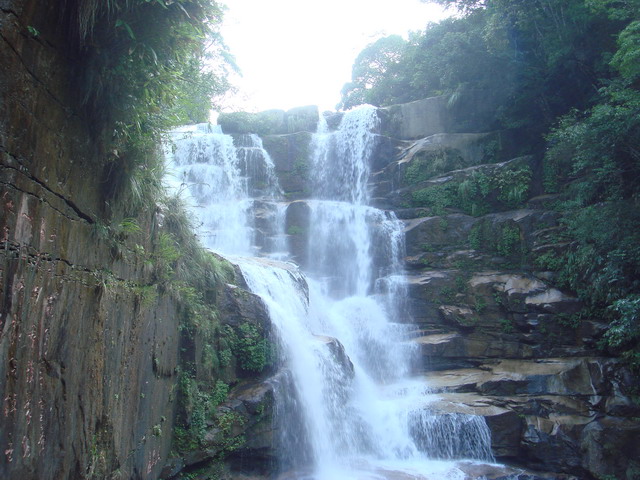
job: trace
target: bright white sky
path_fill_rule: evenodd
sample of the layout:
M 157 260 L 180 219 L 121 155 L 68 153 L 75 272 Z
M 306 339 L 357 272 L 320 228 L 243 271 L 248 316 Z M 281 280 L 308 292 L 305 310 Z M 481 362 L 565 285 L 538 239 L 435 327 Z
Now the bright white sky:
M 367 45 L 384 36 L 398 33 L 406 38 L 409 31 L 423 30 L 428 22 L 440 20 L 446 16 L 440 6 L 412 0 L 222 0 L 228 7 L 221 33 L 242 72 L 242 78 L 234 78 L 233 82 L 240 92 L 226 101 L 224 111 L 261 111 L 274 108 L 286 110 L 297 106 L 317 105 L 323 110 L 333 110 L 339 101 L 341 87 L 351 79 L 351 67 L 358 53 Z

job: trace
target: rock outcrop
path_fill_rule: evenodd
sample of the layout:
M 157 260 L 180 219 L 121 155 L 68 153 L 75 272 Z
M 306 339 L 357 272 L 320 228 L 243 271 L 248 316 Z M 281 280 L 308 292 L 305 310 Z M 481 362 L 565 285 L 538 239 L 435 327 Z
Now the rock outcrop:
M 518 157 L 517 131 L 492 132 L 490 117 L 479 112 L 467 134 L 443 120 L 452 117 L 442 102 L 433 99 L 384 110 L 383 118 L 391 115 L 396 125 L 385 130 L 407 143 L 376 164 L 384 166 L 371 176 L 377 203 L 395 210 L 406 223 L 407 281 L 411 321 L 416 327 L 414 341 L 421 353 L 421 362 L 417 367 L 438 399 L 428 407 L 444 413 L 483 415 L 492 433 L 492 449 L 498 459 L 538 470 L 576 475 L 580 478 L 635 478 L 638 474 L 637 449 L 639 404 L 634 400 L 632 374 L 622 363 L 598 350 L 598 339 L 607 327 L 596 319 L 578 322 L 572 318 L 583 306 L 577 297 L 556 287 L 554 272 L 544 268 L 564 248 L 559 214 L 545 207 L 555 199 L 540 195 L 541 175 L 536 156 Z
M 415 324 L 414 342 L 421 353 L 415 374 L 423 375 L 439 401 L 429 404 L 436 412 L 483 415 L 492 433 L 492 450 L 499 460 L 540 471 L 557 472 L 552 476 L 576 475 L 580 478 L 635 478 L 638 470 L 637 455 L 638 411 L 631 372 L 618 360 L 607 357 L 598 347 L 598 340 L 607 327 L 596 318 L 577 322 L 573 318 L 583 305 L 572 293 L 558 289 L 554 272 L 545 267 L 568 246 L 562 241 L 560 213 L 548 208 L 556 198 L 543 194 L 539 157 L 521 151 L 522 132 L 512 130 L 493 131 L 492 100 L 471 97 L 450 108 L 444 98 L 433 98 L 378 110 L 381 124 L 377 150 L 371 162 L 370 184 L 373 206 L 394 211 L 405 223 L 408 316 L 400 321 Z M 294 159 L 302 167 L 310 146 L 310 131 L 264 136 L 264 147 L 270 152 L 283 181 L 283 190 L 292 199 L 286 215 L 290 246 L 299 262 L 305 262 L 309 218 L 303 169 L 292 176 Z
M 208 348 L 201 330 L 185 325 L 188 290 L 169 279 L 174 246 L 168 243 L 166 234 L 173 212 L 161 205 L 135 213 L 135 219 L 127 218 L 112 197 L 114 159 L 119 153 L 106 151 L 104 127 L 89 120 L 74 85 L 81 60 L 70 41 L 62 10 L 67 2 L 26 1 L 1 1 L 0 18 L 0 282 L 0 477 L 17 479 L 108 478 L 158 478 L 170 453 L 181 410 L 180 384 L 186 369 L 207 370 L 204 380 L 213 378 Z M 263 303 L 242 289 L 240 278 L 226 280 L 240 286 L 231 287 L 216 279 L 214 291 L 201 292 L 220 313 L 221 321 L 210 329 L 238 328 L 247 323 L 266 335 Z M 259 374 L 241 369 L 232 351 L 223 378 L 231 385 L 248 381 Z M 246 422 L 241 429 L 261 429 L 256 419 Z M 246 403 L 247 417 L 255 415 L 250 398 Z

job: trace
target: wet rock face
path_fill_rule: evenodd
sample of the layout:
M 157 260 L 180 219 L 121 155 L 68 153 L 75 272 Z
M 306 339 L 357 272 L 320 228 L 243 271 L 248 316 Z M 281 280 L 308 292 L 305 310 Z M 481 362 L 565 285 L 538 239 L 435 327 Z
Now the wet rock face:
M 471 125 L 450 125 L 449 120 L 456 112 L 443 112 L 436 98 L 388 108 L 381 115 L 384 132 L 404 140 L 386 165 L 372 174 L 372 186 L 378 205 L 394 209 L 405 225 L 408 307 L 416 327 L 414 342 L 422 360 L 416 366 L 440 400 L 429 405 L 443 414 L 471 414 L 484 416 L 492 434 L 492 450 L 499 459 L 542 471 L 558 472 L 554 478 L 570 473 L 581 478 L 634 478 L 638 471 L 637 454 L 632 437 L 638 433 L 637 413 L 640 409 L 630 393 L 634 382 L 627 377 L 628 369 L 617 360 L 603 357 L 596 343 L 607 327 L 597 318 L 574 323 L 572 317 L 583 305 L 571 292 L 560 289 L 554 272 L 543 268 L 568 247 L 562 240 L 560 214 L 546 208 L 555 198 L 540 194 L 541 175 L 535 156 L 518 157 L 517 132 L 491 133 L 491 121 L 479 111 Z M 507 179 L 521 190 L 517 198 L 500 191 L 499 185 Z
M 167 295 L 146 302 L 129 284 L 150 282 L 148 268 L 99 234 L 103 186 L 99 135 L 82 116 L 73 87 L 73 67 L 64 30 L 58 22 L 61 4 L 54 2 L 4 1 L 0 13 L 0 62 L 3 66 L 0 93 L 0 344 L 0 394 L 3 412 L 0 416 L 0 477 L 5 478 L 102 478 L 119 469 L 124 478 L 156 476 L 170 448 L 170 435 L 153 435 L 154 425 L 168 433 L 172 430 L 174 404 L 171 397 L 178 357 L 176 303 Z M 151 228 L 157 220 L 151 216 L 142 220 L 142 228 Z M 39 30 L 38 38 L 28 32 L 27 25 Z
M 287 240 L 288 248 L 292 255 L 292 258 L 300 265 L 304 267 L 308 264 L 308 248 L 311 210 L 307 202 L 300 200 L 292 202 L 287 206 L 285 220 L 285 231 L 287 235 Z
M 106 228 L 107 213 L 121 219 L 114 201 L 107 205 L 109 185 L 101 127 L 85 118 L 74 84 L 76 67 L 60 11 L 63 2 L 26 1 L 3 1 L 0 13 L 0 287 L 0 478 L 16 478 L 158 478 L 171 449 L 177 403 L 176 395 L 182 346 L 179 326 L 183 308 L 169 289 L 158 288 L 155 271 L 137 250 L 153 251 L 163 219 L 160 211 L 141 213 L 136 220 L 142 233 L 134 242 L 125 231 Z M 235 299 L 232 291 L 220 307 L 230 324 L 248 321 L 261 325 L 269 321 L 261 303 L 245 291 Z M 179 471 L 185 460 L 180 458 L 173 470 Z M 191 341 L 195 352 L 201 353 L 196 341 Z M 26 27 L 37 29 L 37 36 Z
M 339 340 L 333 337 L 319 336 L 317 338 L 321 343 L 325 344 L 328 350 L 341 367 L 344 378 L 346 382 L 350 382 L 355 377 L 355 370 L 352 362 Z

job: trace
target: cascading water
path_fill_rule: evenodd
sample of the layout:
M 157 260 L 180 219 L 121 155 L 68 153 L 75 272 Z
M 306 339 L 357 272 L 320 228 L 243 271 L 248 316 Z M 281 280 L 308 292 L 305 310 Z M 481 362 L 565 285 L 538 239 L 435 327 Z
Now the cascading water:
M 229 254 L 245 254 L 252 251 L 254 240 L 253 227 L 249 213 L 252 203 L 248 193 L 247 177 L 242 175 L 240 162 L 232 137 L 222 134 L 221 129 L 204 124 L 193 127 L 188 127 L 174 131 L 172 137 L 173 150 L 168 166 L 168 181 L 176 190 L 181 191 L 198 219 L 198 234 L 207 248 Z
M 279 339 L 283 370 L 271 380 L 276 395 L 282 471 L 295 472 L 286 478 L 310 478 L 325 480 L 389 478 L 424 479 L 465 478 L 453 463 L 432 460 L 465 457 L 491 461 L 488 430 L 482 418 L 468 415 L 430 415 L 426 409 L 425 383 L 409 378 L 413 351 L 406 339 L 410 336 L 410 326 L 394 320 L 408 317 L 402 310 L 404 293 L 400 264 L 403 248 L 402 225 L 394 215 L 368 206 L 369 158 L 375 147 L 377 118 L 374 107 L 365 107 L 346 113 L 337 131 L 330 132 L 322 120 L 312 142 L 312 199 L 307 201 L 309 221 L 305 278 L 295 265 L 270 260 L 276 258 L 287 260 L 284 227 L 286 203 L 280 202 L 272 164 L 256 136 L 237 137 L 235 150 L 231 137 L 217 133 L 205 133 L 195 129 L 188 138 L 179 142 L 172 162 L 178 181 L 188 184 L 192 201 L 206 232 L 216 233 L 205 238 L 206 245 L 224 254 L 261 255 L 272 258 L 232 258 L 240 266 L 250 289 L 264 299 Z
M 255 135 L 241 135 L 234 140 L 231 136 L 223 134 L 220 127 L 202 124 L 175 130 L 172 134 L 171 151 L 166 155 L 169 159 L 167 181 L 173 189 L 182 193 L 198 220 L 198 233 L 205 246 L 215 251 L 229 255 L 252 255 L 264 252 L 281 251 L 285 248 L 281 239 L 278 243 L 278 232 L 284 224 L 284 215 L 281 208 L 273 202 L 280 194 L 272 160 L 263 148 L 260 138 Z

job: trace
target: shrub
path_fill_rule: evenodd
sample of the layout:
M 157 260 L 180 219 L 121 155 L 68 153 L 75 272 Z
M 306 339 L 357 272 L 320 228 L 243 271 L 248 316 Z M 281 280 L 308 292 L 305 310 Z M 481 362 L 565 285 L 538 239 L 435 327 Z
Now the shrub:
M 506 223 L 501 226 L 500 233 L 495 249 L 499 255 L 507 257 L 521 253 L 521 245 L 520 230 L 518 226 L 510 223 Z
M 521 167 L 513 169 L 500 169 L 492 179 L 492 183 L 497 190 L 497 198 L 508 207 L 518 207 L 527 199 L 527 195 L 529 191 L 532 174 L 530 167 Z
M 269 364 L 271 360 L 270 343 L 263 336 L 255 325 L 245 323 L 239 326 L 240 332 L 237 342 L 237 353 L 240 367 L 245 371 L 260 372 Z
M 409 165 L 405 171 L 405 181 L 408 185 L 412 185 L 428 179 L 439 174 L 465 167 L 464 160 L 457 152 L 451 149 L 443 147 L 433 151 L 425 151 L 416 153 Z

